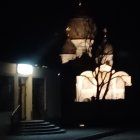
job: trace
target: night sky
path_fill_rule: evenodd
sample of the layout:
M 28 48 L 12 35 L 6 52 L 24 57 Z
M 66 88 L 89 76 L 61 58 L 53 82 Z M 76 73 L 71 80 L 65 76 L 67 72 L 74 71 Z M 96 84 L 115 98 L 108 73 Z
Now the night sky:
M 20 62 L 21 60 L 25 60 L 46 65 L 52 65 L 57 63 L 57 59 L 60 49 L 64 42 L 64 33 L 65 27 L 69 19 L 77 13 L 78 9 L 78 0 L 67 0 L 64 2 L 61 0 L 57 1 L 51 0 L 53 1 L 37 1 L 18 0 L 14 1 L 9 1 L 2 4 L 0 8 L 0 33 L 1 39 L 0 43 L 1 49 L 0 54 L 0 58 L 2 61 L 15 62 Z M 98 1 L 90 0 L 81 0 L 83 6 L 86 11 L 94 20 L 97 26 L 97 38 L 101 33 L 104 27 L 108 27 L 108 35 L 118 57 L 124 61 L 131 58 L 135 60 L 139 58 L 138 49 L 139 42 L 138 26 L 138 11 L 137 4 L 132 1 L 128 2 L 123 2 L 120 0 L 112 1 L 108 1 L 96 0 Z M 136 62 L 132 61 L 133 65 Z

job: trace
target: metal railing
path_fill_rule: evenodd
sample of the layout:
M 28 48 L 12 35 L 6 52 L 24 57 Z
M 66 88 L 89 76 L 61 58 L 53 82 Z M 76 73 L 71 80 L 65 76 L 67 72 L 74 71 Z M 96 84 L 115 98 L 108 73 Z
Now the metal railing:
M 11 115 L 11 119 L 10 117 L 11 121 L 11 125 L 13 126 L 17 126 L 19 123 L 21 119 L 21 105 L 18 105 L 14 110 Z

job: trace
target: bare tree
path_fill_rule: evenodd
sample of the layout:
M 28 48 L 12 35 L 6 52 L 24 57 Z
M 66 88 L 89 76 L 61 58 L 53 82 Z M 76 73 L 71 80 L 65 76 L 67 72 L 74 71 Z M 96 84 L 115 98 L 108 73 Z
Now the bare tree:
M 106 86 L 102 100 L 103 99 L 105 99 L 105 97 L 109 89 L 109 87 L 112 75 L 115 72 L 112 70 L 113 62 L 113 50 L 112 46 L 110 42 L 108 42 L 107 37 L 107 30 L 106 28 L 102 31 L 104 31 L 104 36 L 103 40 L 96 53 L 97 53 L 96 61 L 97 67 L 93 76 L 94 76 L 97 82 L 97 88 L 96 99 L 99 100 L 100 95 L 103 87 L 104 87 L 105 84 Z M 104 65 L 104 68 L 106 65 L 106 68 L 103 69 L 105 70 L 102 70 L 102 66 Z
M 96 67 L 94 72 L 89 71 L 83 72 L 80 76 L 84 77 L 83 78 L 77 77 L 77 81 L 86 79 L 85 82 L 86 83 L 83 83 L 79 81 L 77 84 L 77 92 L 78 96 L 77 97 L 77 101 L 82 101 L 83 97 L 84 98 L 83 94 L 85 94 L 85 98 L 83 101 L 101 100 L 110 99 L 124 99 L 124 95 L 125 89 L 124 91 L 125 86 L 131 86 L 131 76 L 130 76 L 125 72 L 124 71 L 114 72 L 116 71 L 112 68 L 113 64 L 113 48 L 111 44 L 107 39 L 107 31 L 108 30 L 104 29 L 104 36 L 103 40 L 96 53 L 96 59 L 95 57 L 96 63 Z M 84 90 L 78 88 L 82 88 L 82 84 L 86 84 L 88 90 Z M 81 85 L 78 84 L 79 82 Z M 91 90 L 88 89 L 92 88 L 91 89 Z

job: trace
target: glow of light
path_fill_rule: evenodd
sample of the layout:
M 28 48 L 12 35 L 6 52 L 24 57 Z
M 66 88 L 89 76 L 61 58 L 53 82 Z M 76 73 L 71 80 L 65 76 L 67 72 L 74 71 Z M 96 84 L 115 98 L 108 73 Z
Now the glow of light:
M 82 5 L 80 1 L 79 6 L 81 6 Z
M 79 124 L 79 127 L 85 127 L 85 124 Z
M 29 75 L 33 73 L 33 66 L 29 64 L 18 64 L 17 67 L 17 72 L 20 74 L 25 75 Z
M 82 4 L 80 0 L 79 0 L 79 4 L 77 5 L 81 6 Z

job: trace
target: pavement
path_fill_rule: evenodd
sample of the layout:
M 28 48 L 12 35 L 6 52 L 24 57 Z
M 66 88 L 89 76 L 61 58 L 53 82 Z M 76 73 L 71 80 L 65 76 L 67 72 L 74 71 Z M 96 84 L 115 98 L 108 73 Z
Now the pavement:
M 107 128 L 103 127 L 105 128 L 97 127 L 92 128 L 82 127 L 79 127 L 75 128 L 68 128 L 64 129 L 67 131 L 64 133 L 55 134 L 39 135 L 29 135 L 23 136 L 25 135 L 20 136 L 12 135 L 8 135 L 8 133 L 2 133 L 4 134 L 0 136 L 0 140 L 88 140 L 93 139 L 91 140 L 102 138 L 108 136 L 109 136 L 120 133 L 126 130 L 126 129 L 122 128 L 124 129 L 118 128 Z

